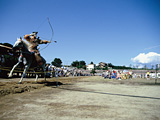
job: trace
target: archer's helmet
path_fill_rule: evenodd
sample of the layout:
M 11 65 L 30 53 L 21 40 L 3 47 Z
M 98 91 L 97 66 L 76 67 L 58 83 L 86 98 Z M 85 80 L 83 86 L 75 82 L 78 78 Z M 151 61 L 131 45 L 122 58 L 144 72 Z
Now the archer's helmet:
M 39 33 L 37 32 L 33 32 L 29 35 L 32 36 L 37 35 Z

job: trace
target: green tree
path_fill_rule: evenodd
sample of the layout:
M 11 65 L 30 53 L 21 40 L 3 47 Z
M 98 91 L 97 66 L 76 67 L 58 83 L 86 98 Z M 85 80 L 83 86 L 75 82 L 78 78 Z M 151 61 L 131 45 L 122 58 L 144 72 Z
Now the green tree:
M 108 67 L 113 67 L 115 66 L 111 63 L 108 63 Z
M 95 69 L 91 69 L 93 70 L 89 73 L 92 73 L 94 75 L 96 73 Z
M 108 66 L 107 65 L 104 69 L 104 70 L 108 70 Z
M 51 64 L 57 67 L 61 67 L 62 66 L 62 62 L 60 58 L 55 58 L 54 61 L 50 62 L 53 63 Z
M 73 61 L 71 65 L 72 66 L 74 67 L 86 69 L 86 65 L 85 61 L 82 60 L 82 61 L 75 60 L 77 61 Z
M 83 61 L 80 61 L 80 68 L 83 68 L 85 65 L 86 67 L 86 65 L 85 61 L 81 60 Z
M 75 61 L 73 61 L 71 65 L 71 66 L 76 67 L 80 66 L 79 65 L 79 61 L 77 60 Z
M 90 64 L 94 64 L 92 61 Z
M 12 48 L 14 46 L 12 44 L 8 43 L 3 43 L 3 45 L 7 46 Z

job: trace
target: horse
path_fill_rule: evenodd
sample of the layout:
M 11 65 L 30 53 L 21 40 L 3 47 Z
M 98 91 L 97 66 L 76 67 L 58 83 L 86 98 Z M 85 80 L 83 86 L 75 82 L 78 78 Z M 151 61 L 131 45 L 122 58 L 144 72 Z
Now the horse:
M 17 40 L 13 46 L 13 51 L 19 50 L 20 52 L 20 56 L 19 56 L 17 64 L 15 64 L 10 72 L 8 77 L 12 77 L 12 74 L 15 68 L 21 63 L 23 63 L 24 67 L 25 67 L 23 73 L 19 82 L 17 83 L 21 84 L 25 75 L 29 68 L 33 68 L 31 67 L 36 68 L 41 67 L 44 73 L 45 81 L 46 79 L 46 72 L 45 74 L 46 68 L 45 69 L 46 60 L 41 56 L 40 56 L 42 61 L 41 64 L 38 64 L 37 60 L 36 62 L 35 54 L 29 51 L 28 48 L 28 44 L 23 40 L 21 39 L 23 38 L 17 38 Z M 35 81 L 37 82 L 38 76 L 36 73 L 36 77 Z

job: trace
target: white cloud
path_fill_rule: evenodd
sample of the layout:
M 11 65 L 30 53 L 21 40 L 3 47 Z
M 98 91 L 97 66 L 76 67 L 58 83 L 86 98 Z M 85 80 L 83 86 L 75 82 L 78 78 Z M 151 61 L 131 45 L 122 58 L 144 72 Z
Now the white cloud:
M 137 56 L 133 58 L 131 58 L 132 61 L 136 63 L 147 64 L 156 64 L 160 63 L 160 54 L 154 52 L 150 52 L 146 54 L 145 53 L 141 53 Z
M 146 50 L 147 50 L 155 48 L 160 47 L 160 45 L 156 45 L 158 46 L 153 46 L 143 49 Z

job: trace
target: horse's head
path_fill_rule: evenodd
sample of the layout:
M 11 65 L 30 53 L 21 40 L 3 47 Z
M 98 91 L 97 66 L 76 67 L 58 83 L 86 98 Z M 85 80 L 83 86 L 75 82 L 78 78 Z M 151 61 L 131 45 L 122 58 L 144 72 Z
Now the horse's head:
M 17 40 L 13 46 L 13 50 L 15 51 L 16 50 L 22 50 L 24 48 L 28 49 L 28 44 L 24 41 L 23 41 L 21 37 L 19 38 L 17 38 Z
M 23 47 L 23 43 L 22 38 L 17 38 L 17 40 L 13 46 L 13 50 L 18 50 L 22 48 Z

